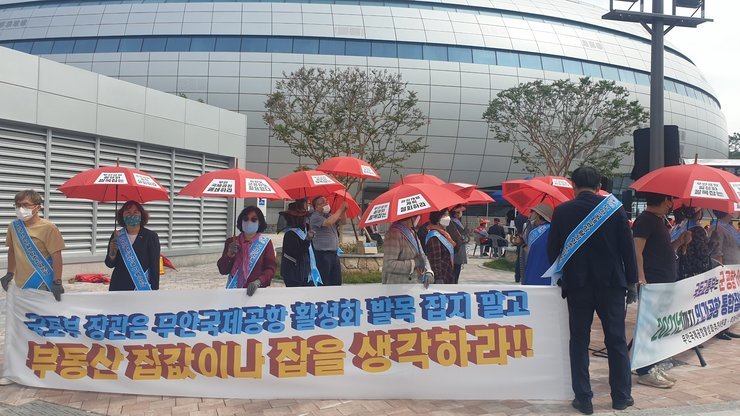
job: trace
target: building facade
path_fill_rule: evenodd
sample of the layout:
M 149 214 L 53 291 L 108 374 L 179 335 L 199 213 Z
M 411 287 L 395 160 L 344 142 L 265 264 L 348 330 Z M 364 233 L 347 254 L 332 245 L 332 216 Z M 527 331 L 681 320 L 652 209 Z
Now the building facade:
M 587 76 L 618 81 L 647 107 L 649 103 L 650 46 L 648 36 L 639 25 L 601 20 L 604 10 L 582 1 L 558 0 L 307 0 L 259 1 L 114 0 L 40 1 L 0 0 L 0 45 L 37 55 L 158 90 L 187 96 L 226 109 L 240 112 L 248 116 L 247 168 L 277 177 L 290 173 L 299 162 L 284 144 L 272 138 L 262 118 L 266 96 L 280 77 L 303 66 L 381 68 L 400 73 L 418 95 L 422 109 L 432 121 L 420 132 L 429 148 L 411 158 L 402 169 L 402 173 L 425 171 L 448 181 L 472 182 L 485 187 L 523 176 L 522 169 L 511 162 L 512 146 L 494 141 L 481 117 L 491 99 L 501 90 L 530 80 L 551 80 Z M 665 55 L 666 122 L 680 127 L 682 154 L 707 158 L 726 157 L 727 147 L 726 121 L 711 87 L 689 58 L 669 45 Z M 390 183 L 397 179 L 386 169 L 379 173 Z M 625 160 L 625 173 L 632 161 Z

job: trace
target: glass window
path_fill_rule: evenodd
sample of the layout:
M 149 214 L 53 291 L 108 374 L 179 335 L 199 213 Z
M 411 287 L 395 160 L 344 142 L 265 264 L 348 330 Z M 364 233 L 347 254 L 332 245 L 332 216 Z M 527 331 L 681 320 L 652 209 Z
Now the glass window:
M 693 98 L 697 98 L 696 90 L 694 88 L 690 87 L 686 87 L 686 91 L 687 91 L 689 97 Z
M 320 54 L 335 55 L 345 55 L 345 43 L 343 40 L 329 39 L 321 39 L 319 45 L 319 50 Z
M 293 50 L 295 53 L 318 54 L 319 52 L 319 42 L 317 39 L 301 38 L 295 38 L 293 45 Z
M 248 38 L 244 38 L 241 45 L 241 52 L 266 52 L 267 39 L 263 37 L 250 37 Z
M 584 75 L 601 78 L 602 77 L 601 70 L 601 66 L 598 64 L 583 62 L 582 64 Z
M 664 89 L 671 92 L 676 92 L 676 88 L 675 84 L 672 80 L 664 79 Z
M 267 47 L 267 52 L 290 53 L 292 52 L 292 38 L 277 37 L 279 38 L 268 38 Z
M 80 39 L 75 41 L 75 45 L 73 51 L 75 53 L 93 53 L 96 47 L 97 39 Z
M 241 37 L 217 37 L 215 44 L 215 51 L 224 52 L 239 52 L 241 49 Z
M 503 66 L 519 67 L 519 54 L 511 52 L 497 51 L 496 53 L 497 61 L 498 65 Z
M 649 75 L 644 73 L 638 72 L 634 72 L 635 77 L 636 81 L 637 84 L 645 86 L 649 86 L 650 84 L 650 79 Z
M 371 56 L 371 44 L 369 41 L 361 40 L 346 40 L 346 54 L 352 56 Z
M 122 52 L 140 52 L 143 39 L 140 38 L 122 38 L 120 42 L 119 51 Z
M 110 52 L 116 52 L 118 51 L 120 39 L 116 38 L 108 38 L 104 39 L 100 39 L 98 40 L 95 52 L 99 53 Z
M 191 37 L 170 37 L 167 41 L 166 47 L 165 51 L 174 51 L 178 52 L 185 51 L 189 51 L 190 49 Z
M 601 69 L 602 73 L 604 79 L 619 81 L 620 80 L 619 73 L 618 69 L 617 68 L 605 65 L 601 65 Z
M 472 63 L 473 61 L 471 48 L 462 47 L 454 46 L 449 46 L 448 51 L 449 61 L 459 62 L 463 62 Z
M 569 59 L 563 59 L 563 64 L 564 72 L 571 74 L 583 75 L 583 69 L 580 61 L 573 60 Z
M 34 54 L 47 54 L 51 53 L 54 41 L 37 41 L 28 43 L 32 45 L 30 52 Z
M 443 46 L 429 45 L 423 45 L 423 58 L 426 60 L 437 60 L 446 61 L 448 60 L 447 53 L 447 47 Z
M 193 37 L 191 43 L 190 47 L 190 51 L 200 51 L 209 52 L 215 50 L 215 38 L 209 37 Z
M 404 43 L 400 43 L 397 45 L 398 55 L 399 58 L 418 59 L 423 59 L 423 49 L 421 44 Z
M 478 49 L 472 49 L 473 62 L 476 63 L 481 64 L 496 65 L 496 56 L 495 51 L 490 50 Z
M 31 53 L 32 48 L 34 47 L 35 42 L 29 41 L 18 41 L 20 42 L 15 42 L 13 45 L 13 49 L 24 52 L 29 53 Z
M 53 54 L 57 54 L 72 53 L 74 48 L 75 40 L 58 40 L 54 42 L 54 45 L 51 52 Z
M 147 37 L 149 38 L 144 38 L 141 51 L 144 52 L 158 52 L 165 51 L 166 48 L 167 38 L 163 37 Z
M 392 42 L 373 41 L 371 42 L 372 48 L 372 56 L 377 57 L 386 57 L 395 58 L 397 57 L 396 44 Z
M 636 83 L 635 77 L 635 73 L 633 71 L 620 68 L 618 70 L 621 81 L 632 84 Z
M 563 60 L 560 58 L 548 57 L 542 56 L 542 65 L 544 70 L 556 72 L 564 72 L 563 65 Z
M 522 68 L 537 69 L 542 69 L 542 64 L 539 55 L 528 54 L 524 53 L 520 53 L 519 56 L 520 61 L 520 65 Z
M 677 92 L 682 95 L 688 95 L 688 94 L 684 85 L 680 83 L 676 82 L 675 85 Z

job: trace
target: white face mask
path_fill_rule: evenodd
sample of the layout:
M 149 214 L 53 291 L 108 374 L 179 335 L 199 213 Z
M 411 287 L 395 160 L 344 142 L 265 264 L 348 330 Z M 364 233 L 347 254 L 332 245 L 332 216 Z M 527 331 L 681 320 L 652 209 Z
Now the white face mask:
M 442 227 L 446 227 L 450 225 L 451 219 L 449 216 L 445 216 L 441 218 L 439 223 Z
M 331 206 L 328 204 L 322 208 L 324 214 L 326 214 L 330 213 L 331 209 Z
M 417 216 L 413 218 L 413 222 L 412 223 L 414 228 L 418 227 L 420 220 L 420 216 Z
M 18 207 L 20 208 L 16 208 L 16 214 L 17 218 L 23 221 L 27 221 L 31 219 L 33 216 L 33 209 L 24 207 Z

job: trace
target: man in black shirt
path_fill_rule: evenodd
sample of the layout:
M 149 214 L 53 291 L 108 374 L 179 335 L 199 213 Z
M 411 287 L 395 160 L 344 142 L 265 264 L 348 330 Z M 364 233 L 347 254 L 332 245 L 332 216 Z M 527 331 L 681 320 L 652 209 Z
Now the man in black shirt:
M 506 232 L 504 228 L 500 224 L 500 218 L 494 218 L 494 223 L 488 230 L 488 235 L 499 237 L 492 240 L 494 240 L 492 244 L 494 257 L 501 256 L 502 254 L 502 247 L 504 247 L 506 243 Z
M 677 281 L 677 261 L 676 250 L 681 246 L 691 241 L 691 232 L 684 232 L 672 243 L 668 225 L 664 217 L 673 210 L 673 198 L 664 194 L 645 193 L 647 207 L 634 222 L 632 231 L 634 239 L 639 280 L 641 284 L 662 283 L 671 283 Z M 638 383 L 660 388 L 671 388 L 676 380 L 654 364 L 637 370 L 638 377 Z

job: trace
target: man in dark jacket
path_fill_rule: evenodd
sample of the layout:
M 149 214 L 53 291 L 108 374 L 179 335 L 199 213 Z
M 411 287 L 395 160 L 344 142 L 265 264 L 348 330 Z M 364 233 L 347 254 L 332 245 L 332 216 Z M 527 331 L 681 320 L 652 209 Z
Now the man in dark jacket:
M 492 244 L 494 257 L 501 256 L 503 251 L 502 247 L 505 247 L 506 243 L 506 232 L 503 226 L 501 226 L 499 218 L 494 218 L 494 223 L 488 230 L 488 235 L 498 237 L 493 239 L 494 240 Z
M 631 394 L 631 376 L 625 332 L 625 294 L 629 303 L 636 301 L 638 279 L 634 247 L 626 212 L 620 207 L 579 247 L 562 269 L 562 293 L 567 302 L 569 311 L 570 351 L 572 386 L 575 396 L 572 406 L 585 414 L 593 414 L 592 397 L 589 372 L 589 353 L 590 333 L 594 311 L 598 313 L 602 322 L 609 363 L 609 381 L 611 389 L 612 408 L 622 410 L 634 404 Z M 601 174 L 593 167 L 580 167 L 573 172 L 572 178 L 575 188 L 575 199 L 555 207 L 548 240 L 548 255 L 551 262 L 556 262 L 570 234 L 605 198 L 596 194 L 600 186 Z

